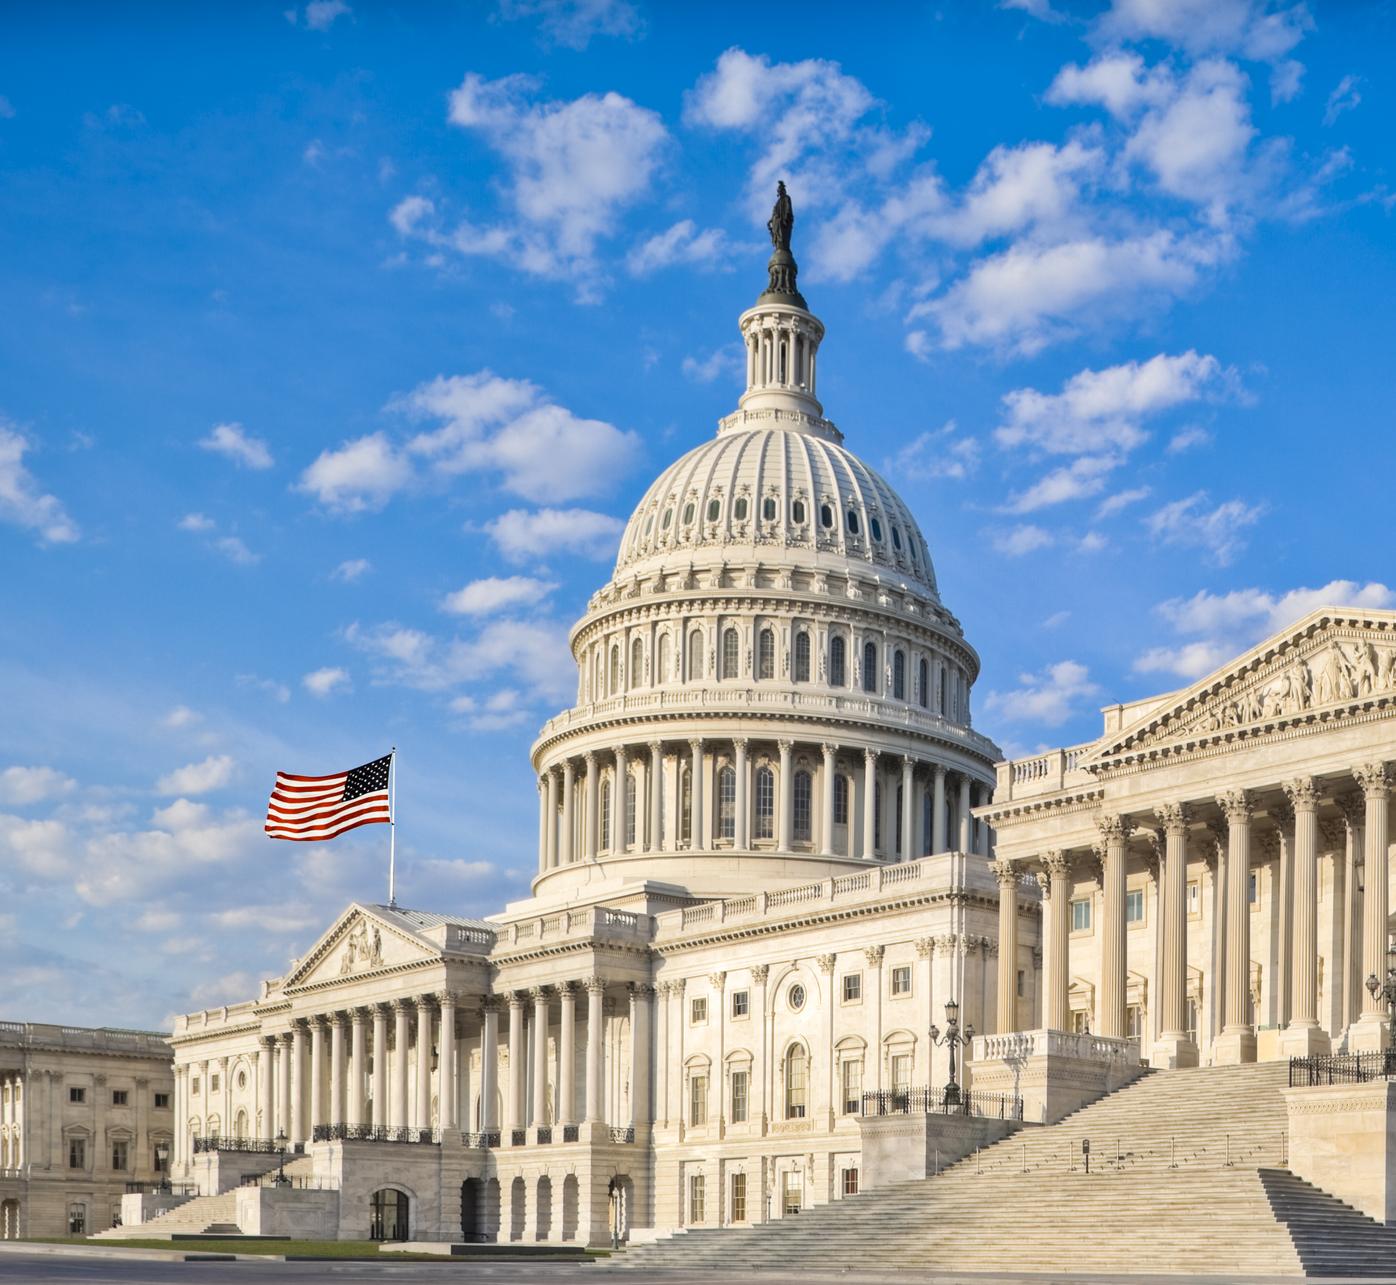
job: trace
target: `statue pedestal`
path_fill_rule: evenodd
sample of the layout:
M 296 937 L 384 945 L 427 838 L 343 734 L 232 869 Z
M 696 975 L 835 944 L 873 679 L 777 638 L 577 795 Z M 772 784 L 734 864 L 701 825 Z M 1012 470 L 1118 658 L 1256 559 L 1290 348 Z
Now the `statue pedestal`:
M 1019 1095 L 1024 1101 L 1024 1122 L 1052 1123 L 1136 1078 L 1141 1072 L 1139 1053 L 1134 1041 L 1044 1029 L 975 1038 L 970 1066 L 973 1089 Z

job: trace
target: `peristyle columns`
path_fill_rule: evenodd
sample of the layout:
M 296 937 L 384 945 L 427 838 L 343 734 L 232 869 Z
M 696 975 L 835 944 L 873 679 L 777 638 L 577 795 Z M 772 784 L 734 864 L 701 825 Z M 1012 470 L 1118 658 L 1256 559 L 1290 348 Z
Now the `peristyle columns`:
M 934 769 L 932 819 L 932 853 L 939 853 L 945 851 L 947 847 L 946 804 L 946 768 L 942 765 L 936 765 Z
M 1157 810 L 1157 816 L 1164 830 L 1164 867 L 1160 876 L 1164 933 L 1161 982 L 1162 1028 L 1151 1059 L 1154 1065 L 1169 1068 L 1197 1066 L 1199 1053 L 1196 1044 L 1188 1035 L 1186 1016 L 1187 941 L 1186 936 L 1186 867 L 1188 826 L 1191 818 L 1187 807 L 1171 803 Z
M 877 835 L 876 830 L 877 811 L 876 802 L 877 780 L 877 750 L 865 749 L 864 754 L 863 817 L 863 850 L 861 855 L 864 860 L 875 860 Z
M 1225 816 L 1228 828 L 1226 870 L 1227 885 L 1226 902 L 1227 931 L 1225 981 L 1225 1023 L 1216 1043 L 1215 1060 L 1222 1064 L 1254 1062 L 1256 1054 L 1256 1039 L 1251 1017 L 1250 956 L 1250 847 L 1253 801 L 1249 791 L 1239 790 L 1220 795 L 1217 801 Z
M 735 790 L 735 830 L 734 847 L 740 851 L 749 848 L 750 819 L 749 814 L 749 796 L 748 741 L 744 738 L 736 738 L 733 742 L 734 750 Z
M 902 761 L 901 843 L 898 854 L 901 860 L 908 861 L 915 855 L 914 822 L 915 813 L 914 762 L 910 756 L 905 756 Z
M 1063 852 L 1054 850 L 1044 854 L 1043 863 L 1048 876 L 1048 900 L 1043 912 L 1047 923 L 1045 996 L 1046 1024 L 1049 1029 L 1066 1030 L 1068 1025 L 1069 947 L 1070 919 L 1070 862 Z
M 392 1004 L 395 1022 L 390 1115 L 390 1124 L 395 1127 L 406 1128 L 412 1123 L 408 1111 L 408 1052 L 410 1037 L 410 1003 L 405 1000 L 393 1000 Z
M 482 1132 L 494 1132 L 499 1128 L 498 1109 L 498 1072 L 499 1058 L 498 1037 L 499 999 L 494 996 L 486 996 L 481 1004 L 483 1023 L 481 1059 L 481 1100 L 479 1128 Z
M 430 995 L 422 995 L 416 999 L 417 1023 L 416 1084 L 416 1105 L 413 1124 L 418 1130 L 429 1130 L 432 1124 L 431 1112 L 432 1038 L 433 1015 Z
M 997 861 L 991 867 L 998 881 L 999 897 L 998 936 L 998 972 L 996 1026 L 997 1033 L 1006 1034 L 1018 1030 L 1017 1011 L 1018 905 L 1017 894 L 1019 875 L 1018 867 L 1011 861 Z
M 1366 979 L 1374 977 L 1380 982 L 1386 981 L 1388 934 L 1388 818 L 1391 777 L 1386 763 L 1378 762 L 1364 765 L 1354 773 L 1364 795 L 1364 873 L 1362 955 L 1362 1015 L 1351 1031 L 1351 1045 L 1358 1050 L 1377 1050 L 1385 1047 L 1388 1041 L 1385 1001 L 1380 989 L 1374 996 L 1366 987 Z
M 375 1129 L 387 1128 L 388 1067 L 387 1006 L 381 1003 L 373 1006 L 372 1058 L 371 1123 Z
M 1112 1038 L 1123 1038 L 1126 1030 L 1126 841 L 1133 825 L 1126 817 L 1106 814 L 1096 820 L 1104 844 L 1102 889 L 1103 900 L 1100 985 L 1099 989 L 1098 1034 Z
M 590 977 L 586 983 L 588 998 L 585 1104 L 585 1118 L 588 1123 L 599 1123 L 603 1118 L 603 1075 L 604 1061 L 603 1022 L 604 981 L 598 977 Z
M 456 1128 L 458 1124 L 457 1117 L 455 1062 L 455 997 L 450 991 L 442 991 L 437 996 L 440 1012 L 439 1069 L 437 1080 L 438 1110 L 440 1126 L 443 1130 Z
M 549 997 L 546 988 L 538 987 L 531 990 L 533 1004 L 532 1023 L 532 1052 L 533 1072 L 532 1095 L 532 1123 L 535 1128 L 546 1127 L 549 1123 L 547 1092 L 547 1058 L 546 1054 L 549 1013 Z
M 1294 815 L 1294 840 L 1291 866 L 1294 895 L 1292 917 L 1291 1010 L 1289 1023 L 1281 1038 L 1281 1048 L 1288 1056 L 1305 1056 L 1328 1052 L 1331 1044 L 1318 1019 L 1318 817 L 1319 790 L 1312 778 L 1299 778 L 1284 787 Z
M 575 1026 L 576 1008 L 575 983 L 567 980 L 558 986 L 561 1005 L 559 1087 L 558 1094 L 559 1100 L 558 1115 L 559 1123 L 566 1125 L 576 1123 L 575 1056 Z
M 821 746 L 823 763 L 821 800 L 820 837 L 820 853 L 825 856 L 833 856 L 834 801 L 836 768 L 835 763 L 835 746 L 826 743 Z

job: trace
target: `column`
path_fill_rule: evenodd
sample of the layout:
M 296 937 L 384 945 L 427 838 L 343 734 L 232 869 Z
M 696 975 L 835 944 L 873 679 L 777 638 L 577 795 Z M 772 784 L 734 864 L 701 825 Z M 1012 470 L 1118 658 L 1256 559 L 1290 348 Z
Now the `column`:
M 540 873 L 546 873 L 548 866 L 548 844 L 547 840 L 548 820 L 548 795 L 546 774 L 539 776 L 537 784 L 539 799 L 538 852 L 538 867 Z
M 598 850 L 599 814 L 599 793 L 600 775 L 596 755 L 591 751 L 584 754 L 585 772 L 582 854 L 584 860 L 595 861 Z
M 1044 1022 L 1048 1029 L 1067 1031 L 1069 1023 L 1068 1004 L 1071 874 L 1070 860 L 1061 850 L 1051 850 L 1044 855 L 1043 862 L 1048 878 L 1048 901 L 1044 909 L 1047 964 L 1044 991 Z
M 1289 1023 L 1281 1038 L 1281 1052 L 1290 1057 L 1329 1053 L 1330 1040 L 1318 1021 L 1318 789 L 1312 778 L 1300 778 L 1289 783 L 1284 789 L 1294 814 L 1294 836 L 1290 866 L 1293 894 L 1292 920 L 1291 1007 Z
M 310 1019 L 311 1044 L 310 1061 L 310 1127 L 307 1131 L 308 1136 L 316 1126 L 326 1123 L 324 1106 L 325 1024 L 323 1017 L 318 1016 Z
M 614 752 L 614 777 L 611 808 L 611 852 L 624 853 L 630 850 L 627 799 L 629 784 L 629 756 L 627 746 L 618 746 Z M 638 842 L 638 816 L 636 851 L 643 847 Z
M 575 766 L 569 758 L 563 765 L 563 782 L 562 817 L 560 841 L 560 864 L 572 864 L 577 858 L 574 844 L 575 828 Z
M 934 770 L 932 821 L 932 853 L 938 853 L 945 851 L 947 846 L 946 819 L 946 768 L 938 763 Z
M 1374 996 L 1366 987 L 1367 980 L 1375 976 L 1379 982 L 1386 981 L 1388 938 L 1388 816 L 1391 779 L 1387 765 L 1382 761 L 1363 765 L 1353 772 L 1364 795 L 1364 888 L 1362 946 L 1362 1013 L 1352 1030 L 1350 1044 L 1355 1051 L 1379 1050 L 1387 1046 L 1388 1038 L 1385 1004 L 1380 991 Z
M 971 835 L 973 820 L 971 813 L 971 779 L 967 776 L 961 774 L 959 782 L 958 803 L 958 850 L 967 853 L 972 851 L 972 839 Z
M 408 1052 L 410 1036 L 410 1001 L 398 999 L 392 1001 L 394 1016 L 394 1042 L 391 1093 L 389 1117 L 391 1127 L 405 1129 L 411 1125 L 411 1119 L 408 1108 Z
M 558 782 L 556 772 L 550 768 L 546 774 L 545 860 L 547 869 L 555 868 L 559 865 L 558 844 Z
M 356 1007 L 350 1012 L 351 1030 L 350 1065 L 345 1087 L 345 1122 L 352 1126 L 362 1126 L 363 1122 L 364 1089 L 366 1065 L 365 1023 L 366 1015 L 362 1008 Z
M 1097 825 L 1104 843 L 1102 890 L 1103 894 L 1101 963 L 1097 1033 L 1104 1037 L 1123 1038 L 1126 1030 L 1126 932 L 1125 911 L 1126 889 L 1126 840 L 1132 827 L 1128 819 L 1116 814 L 1097 817 Z
M 662 816 L 662 793 L 663 783 L 662 760 L 662 743 L 658 741 L 651 741 L 648 746 L 650 753 L 650 763 L 646 775 L 649 809 L 649 834 L 647 851 L 658 852 L 663 849 Z
M 482 999 L 481 1101 L 479 1125 L 480 1132 L 495 1133 L 500 1127 L 498 1116 L 498 1069 L 499 1063 L 498 1030 L 500 1001 L 497 996 L 489 995 Z
M 650 1102 L 653 986 L 633 983 L 630 988 L 631 1030 L 631 1102 L 632 1124 L 637 1132 L 649 1126 L 652 1120 Z M 721 1092 L 721 1067 L 715 1067 L 714 1071 L 719 1093 Z
M 992 844 L 991 839 L 991 827 L 987 821 L 979 820 L 976 838 L 977 842 L 976 850 L 978 854 L 988 858 L 991 853 Z M 979 787 L 979 805 L 986 806 L 992 802 L 992 788 L 981 783 Z
M 820 829 L 820 853 L 826 857 L 833 855 L 834 805 L 835 781 L 836 773 L 835 758 L 836 746 L 826 743 L 821 746 L 823 762 L 822 777 Z
M 273 1068 L 276 1044 L 275 1037 L 264 1036 L 259 1039 L 259 1047 L 257 1056 L 258 1104 L 260 1111 L 260 1123 L 255 1130 L 258 1140 L 269 1141 L 275 1136 L 275 1108 Z
M 546 1127 L 549 1121 L 547 1086 L 547 1037 L 549 1018 L 549 997 L 545 987 L 532 988 L 530 993 L 533 1003 L 531 1030 L 533 1083 L 532 1088 L 532 1123 L 535 1128 Z
M 431 1111 L 432 1065 L 432 1032 L 433 1018 L 430 995 L 422 995 L 415 999 L 417 1020 L 416 1075 L 416 1107 L 414 1115 L 414 1127 L 419 1130 L 429 1130 L 432 1126 Z
M 185 1140 L 187 1136 L 186 1076 L 184 1067 L 177 1065 L 173 1068 L 174 1078 L 173 1116 L 174 1126 L 170 1163 L 172 1174 L 183 1173 Z M 27 1159 L 21 1155 L 19 1163 L 16 1167 L 23 1167 Z
M 903 757 L 901 786 L 902 790 L 901 824 L 902 840 L 898 855 L 902 861 L 911 861 L 916 855 L 914 820 L 915 816 L 914 761 L 909 755 Z
M 864 754 L 865 759 L 862 808 L 863 812 L 863 843 L 861 855 L 864 860 L 874 860 L 876 856 L 876 830 L 877 750 L 865 749 Z
M 388 1101 L 388 1068 L 389 1058 L 387 1032 L 387 1006 L 381 1003 L 373 1005 L 372 1064 L 372 1127 L 376 1130 L 385 1129 L 388 1125 L 387 1105 Z
M 883 1029 L 883 1000 L 882 971 L 885 947 L 881 944 L 865 948 L 864 954 L 869 970 L 869 981 L 866 994 L 872 1005 L 871 1030 L 880 1036 Z M 869 1048 L 864 1070 L 865 1086 L 875 1091 L 881 1091 L 883 1087 L 883 1060 L 881 1047 L 875 1049 Z M 779 1085 L 774 1088 L 779 1093 Z
M 337 1012 L 330 1016 L 331 1051 L 330 1060 L 329 1107 L 329 1124 L 337 1126 L 345 1124 L 344 1103 L 345 1061 L 345 1025 L 343 1015 Z
M 560 1125 L 576 1124 L 575 1051 L 576 984 L 571 981 L 564 981 L 558 986 L 561 1005 L 560 1028 L 559 1104 L 558 1118 Z
M 307 1027 L 303 1021 L 297 1020 L 293 1025 L 291 1037 L 291 1052 L 290 1083 L 291 1097 L 289 1134 L 292 1141 L 303 1143 L 310 1141 L 311 1133 L 307 1119 L 307 1095 L 304 1086 Z
M 1251 822 L 1253 807 L 1251 795 L 1246 791 L 1234 791 L 1219 796 L 1217 801 L 1226 818 L 1228 829 L 1227 856 L 1227 936 L 1225 982 L 1225 1024 L 1216 1044 L 1215 1061 L 1220 1064 L 1254 1062 L 1256 1053 L 1255 1033 L 1251 1023 L 1249 882 Z
M 999 906 L 998 921 L 998 974 L 996 1018 L 996 1033 L 1007 1034 L 1018 1030 L 1017 1001 L 1018 915 L 1018 895 L 1019 870 L 1012 861 L 997 861 L 991 866 L 998 883 Z
M 1164 830 L 1163 869 L 1160 874 L 1161 912 L 1163 923 L 1163 948 L 1160 984 L 1161 1032 L 1150 1059 L 1153 1065 L 1169 1069 L 1196 1066 L 1198 1062 L 1198 1047 L 1188 1035 L 1186 1016 L 1187 945 L 1186 868 L 1188 827 L 1191 819 L 1189 810 L 1182 804 L 1169 804 L 1157 810 L 1157 817 Z
M 745 851 L 749 846 L 750 823 L 749 808 L 749 790 L 748 741 L 744 738 L 734 738 L 735 803 L 734 848 Z
M 457 1112 L 458 1098 L 455 1061 L 455 1026 L 456 1020 L 455 997 L 450 991 L 441 991 L 436 997 L 440 1010 L 440 1026 L 437 1088 L 439 1125 L 442 1130 L 455 1130 L 458 1126 Z
M 690 768 L 691 790 L 691 846 L 697 850 L 706 850 L 709 846 L 707 809 L 704 805 L 704 781 L 705 767 L 702 738 L 689 741 L 691 760 Z
M 524 996 L 522 992 L 513 991 L 508 994 L 509 1014 L 508 1064 L 508 1077 L 506 1099 L 506 1116 L 503 1126 L 504 1133 L 509 1134 L 524 1127 L 524 1080 L 527 1058 L 524 1042 Z
M 1360 794 L 1354 792 L 1341 795 L 1336 800 L 1344 815 L 1345 829 L 1344 860 L 1348 896 L 1343 906 L 1344 957 L 1346 964 L 1343 989 L 1344 993 L 1341 1028 L 1356 1022 L 1360 1016 L 1363 992 L 1361 931 L 1362 919 L 1362 897 L 1361 892 L 1364 839 L 1363 824 L 1365 805 Z
M 793 812 L 792 758 L 793 742 L 781 739 L 778 743 L 779 759 L 777 832 L 777 847 L 780 852 L 791 852 Z
M 283 1033 L 277 1041 L 276 1058 L 276 1086 L 277 1104 L 274 1136 L 284 1135 L 290 1144 L 300 1140 L 294 1129 L 292 1117 L 293 1113 L 294 1088 L 293 1081 L 296 1077 L 293 1070 L 295 1053 L 292 1033 Z
M 603 1085 L 604 1063 L 603 1018 L 604 981 L 598 977 L 591 977 L 586 982 L 588 998 L 585 1099 L 585 1119 L 587 1123 L 601 1123 L 603 1116 Z

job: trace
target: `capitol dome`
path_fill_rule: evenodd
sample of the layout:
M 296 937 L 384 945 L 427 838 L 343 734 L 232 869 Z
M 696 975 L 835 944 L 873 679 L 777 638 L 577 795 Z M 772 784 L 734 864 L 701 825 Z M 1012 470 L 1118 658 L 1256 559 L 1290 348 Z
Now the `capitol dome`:
M 998 748 L 971 727 L 970 694 L 980 663 L 939 593 L 930 551 L 909 508 L 886 481 L 848 449 L 817 398 L 818 351 L 826 330 L 799 293 L 789 239 L 794 214 L 782 189 L 770 226 L 773 244 L 767 288 L 738 319 L 746 354 L 746 389 L 713 438 L 687 452 L 653 481 L 626 524 L 613 575 L 593 596 L 569 638 L 578 673 L 576 704 L 545 724 L 533 748 L 540 809 L 536 898 L 656 907 L 808 883 L 879 862 L 896 862 L 942 851 L 988 854 L 988 834 L 970 813 L 992 791 Z

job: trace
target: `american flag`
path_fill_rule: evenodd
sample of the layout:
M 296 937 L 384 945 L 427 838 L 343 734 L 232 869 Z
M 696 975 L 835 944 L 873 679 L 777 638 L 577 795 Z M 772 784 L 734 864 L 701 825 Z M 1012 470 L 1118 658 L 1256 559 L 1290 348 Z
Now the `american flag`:
M 389 786 L 392 760 L 391 754 L 344 772 L 328 776 L 305 776 L 279 772 L 269 801 L 264 831 L 273 838 L 301 841 L 328 840 L 361 825 L 392 822 Z

